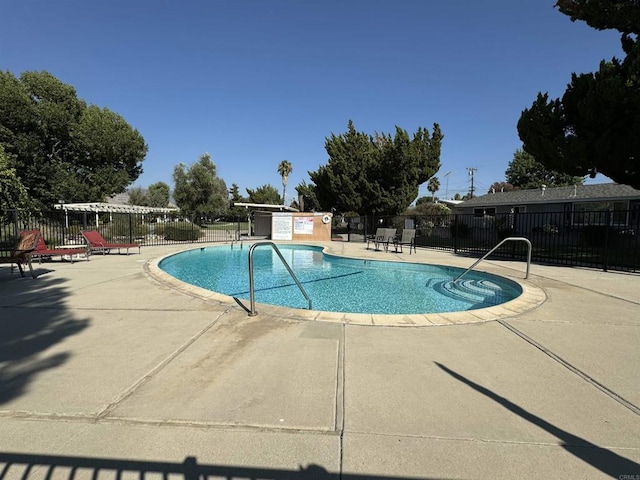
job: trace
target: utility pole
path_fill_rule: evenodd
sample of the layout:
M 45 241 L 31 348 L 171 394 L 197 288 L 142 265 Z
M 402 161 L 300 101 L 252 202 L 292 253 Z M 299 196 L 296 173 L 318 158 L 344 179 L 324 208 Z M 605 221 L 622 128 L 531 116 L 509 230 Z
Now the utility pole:
M 467 167 L 468 172 L 470 177 L 470 199 L 472 199 L 474 195 L 475 188 L 474 187 L 474 174 L 476 170 L 477 172 L 477 168 L 469 167 Z
M 445 198 L 448 199 L 449 199 L 448 194 L 448 188 L 449 176 L 452 172 L 450 171 L 446 173 L 445 173 L 443 177 L 446 178 L 446 189 Z

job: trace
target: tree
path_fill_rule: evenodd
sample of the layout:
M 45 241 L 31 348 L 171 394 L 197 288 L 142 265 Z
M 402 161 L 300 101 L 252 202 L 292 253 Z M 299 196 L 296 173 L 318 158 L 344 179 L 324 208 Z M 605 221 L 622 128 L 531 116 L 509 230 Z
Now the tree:
M 286 188 L 288 180 L 288 176 L 289 176 L 293 169 L 292 164 L 286 160 L 282 160 L 278 165 L 277 170 L 280 175 L 281 175 L 282 179 L 283 191 L 282 198 L 283 206 L 286 202 Z
M 439 190 L 440 186 L 440 183 L 437 177 L 433 176 L 435 177 L 430 178 L 428 184 L 427 188 L 428 190 L 432 195 L 432 201 L 436 200 L 435 199 L 435 193 Z
M 310 212 L 313 211 L 320 211 L 321 209 L 314 190 L 312 186 L 308 185 L 303 180 L 296 188 L 298 195 L 299 199 L 301 199 L 299 206 L 300 211 Z
M 583 180 L 582 177 L 573 176 L 547 169 L 544 165 L 536 161 L 534 157 L 521 149 L 517 149 L 505 173 L 507 183 L 518 189 L 533 189 L 538 188 L 542 185 L 549 187 L 556 187 L 582 184 Z
M 154 207 L 164 208 L 168 207 L 169 203 L 170 193 L 170 189 L 169 185 L 163 182 L 157 182 L 150 185 L 148 189 L 148 202 L 149 206 Z
M 245 202 L 248 200 L 241 196 L 239 192 L 239 188 L 237 184 L 233 183 L 229 191 L 230 195 L 230 208 L 229 215 L 235 218 L 246 218 L 247 214 L 245 207 L 239 206 L 234 206 L 235 203 L 241 202 Z
M 447 215 L 451 213 L 451 209 L 446 205 L 442 203 L 434 203 L 430 197 L 422 197 L 416 201 L 416 206 L 408 208 L 404 213 L 406 215 L 425 215 L 432 216 Z M 423 199 L 423 201 L 419 200 Z
M 513 185 L 512 184 L 507 182 L 502 181 L 500 182 L 494 182 L 489 188 L 488 193 L 504 192 L 511 191 L 519 189 Z
M 102 201 L 110 195 L 123 192 L 142 172 L 141 164 L 147 152 L 147 147 L 142 136 L 115 113 L 93 105 L 87 106 L 84 101 L 78 98 L 73 87 L 65 84 L 47 72 L 25 72 L 18 78 L 9 72 L 0 72 L 0 140 L 10 157 L 10 165 L 21 180 L 38 208 L 48 207 L 62 199 L 68 202 Z
M 188 167 L 182 163 L 175 166 L 173 176 L 175 185 L 174 192 L 174 198 L 178 207 L 186 214 L 195 215 L 198 222 L 203 218 L 224 215 L 228 210 L 228 194 L 225 182 L 217 176 L 216 167 L 209 154 L 202 154 L 198 161 Z
M 9 156 L 4 150 L 2 144 L 0 144 L 0 213 L 3 213 L 10 209 L 29 209 L 31 206 L 31 201 L 26 189 L 20 180 L 16 175 L 16 171 L 9 166 L 10 162 Z
M 277 188 L 271 185 L 267 184 L 259 187 L 254 190 L 247 188 L 246 190 L 249 196 L 249 201 L 252 203 L 268 204 L 273 205 L 278 205 L 283 204 L 281 199 Z
M 599 171 L 617 182 L 640 188 L 640 81 L 640 5 L 637 0 L 557 0 L 556 7 L 573 21 L 580 20 L 597 29 L 615 29 L 621 32 L 621 44 L 626 57 L 622 60 L 601 61 L 598 72 L 578 75 L 574 73 L 562 99 L 550 100 L 548 94 L 539 93 L 531 107 L 523 111 L 517 126 L 519 135 L 524 144 L 523 148 L 547 168 L 575 176 L 590 175 L 593 179 Z
M 434 124 L 433 135 L 429 134 L 428 130 L 420 127 L 411 139 L 405 130 L 397 126 L 394 136 L 376 133 L 374 137 L 362 132 L 357 132 L 352 121 L 349 121 L 347 132 L 338 136 L 333 134 L 325 141 L 325 148 L 329 156 L 329 164 L 320 167 L 316 172 L 309 172 L 311 180 L 314 184 L 313 189 L 321 209 L 328 211 L 332 208 L 344 212 L 352 211 L 364 214 L 394 215 L 404 211 L 418 195 L 418 187 L 436 173 L 440 166 L 440 153 L 442 137 L 438 124 Z
M 149 206 L 149 198 L 148 191 L 142 187 L 132 187 L 128 189 L 128 205 Z

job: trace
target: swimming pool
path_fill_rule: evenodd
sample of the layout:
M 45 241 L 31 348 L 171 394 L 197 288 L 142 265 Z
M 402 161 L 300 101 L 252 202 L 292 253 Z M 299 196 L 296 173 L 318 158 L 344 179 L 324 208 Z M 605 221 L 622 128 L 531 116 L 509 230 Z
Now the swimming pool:
M 517 283 L 503 277 L 472 270 L 455 285 L 452 280 L 464 270 L 447 266 L 348 258 L 325 254 L 320 247 L 284 244 L 278 247 L 311 299 L 313 310 L 333 312 L 393 314 L 438 313 L 472 310 L 494 306 L 514 299 L 522 293 L 522 287 Z M 248 258 L 249 248 L 234 248 L 227 245 L 196 249 L 172 255 L 159 262 L 159 269 L 184 282 L 240 299 L 249 300 Z M 274 250 L 266 246 L 254 250 L 254 282 L 256 302 L 302 309 L 308 309 L 308 303 Z

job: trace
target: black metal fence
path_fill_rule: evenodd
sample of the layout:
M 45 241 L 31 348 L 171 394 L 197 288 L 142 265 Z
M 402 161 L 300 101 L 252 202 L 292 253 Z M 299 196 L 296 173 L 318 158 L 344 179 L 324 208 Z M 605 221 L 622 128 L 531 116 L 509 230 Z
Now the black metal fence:
M 416 228 L 416 246 L 447 250 L 459 254 L 474 256 L 483 255 L 508 236 L 519 236 L 528 238 L 532 244 L 532 262 L 586 267 L 631 272 L 640 272 L 640 219 L 637 211 L 608 211 L 587 211 L 576 213 L 513 213 L 493 216 L 468 214 L 456 214 L 437 216 L 356 217 L 335 219 L 334 237 L 347 241 L 366 241 L 367 237 L 375 234 L 377 228 L 396 228 L 399 235 L 403 228 Z M 527 248 L 525 244 L 510 242 L 494 252 L 496 257 L 526 260 Z
M 208 220 L 203 218 L 164 215 L 123 213 L 67 212 L 58 210 L 35 215 L 16 210 L 2 212 L 2 221 L 0 225 L 0 250 L 5 251 L 11 249 L 20 230 L 39 229 L 48 247 L 86 243 L 82 235 L 82 230 L 99 230 L 106 240 L 114 242 L 138 243 L 142 246 L 147 246 L 202 242 L 222 242 L 235 240 L 248 233 L 249 223 L 238 221 Z
M 478 216 L 471 214 L 456 214 L 439 216 L 351 217 L 334 217 L 332 235 L 334 239 L 363 243 L 381 227 L 397 229 L 399 235 L 404 228 L 416 228 L 416 246 L 451 251 L 459 255 L 482 256 L 506 236 L 524 236 L 532 242 L 532 262 L 587 267 L 640 273 L 640 215 L 635 211 L 595 211 L 574 213 L 517 213 L 492 216 Z M 99 230 L 108 241 L 132 243 L 136 242 L 143 246 L 206 242 L 226 242 L 236 240 L 250 234 L 250 226 L 245 219 L 220 220 L 162 215 L 122 213 L 69 212 L 58 210 L 35 216 L 14 210 L 2 212 L 0 227 L 0 252 L 12 249 L 19 230 L 39 229 L 49 247 L 84 243 L 81 230 Z M 526 245 L 510 242 L 496 251 L 493 256 L 526 260 Z

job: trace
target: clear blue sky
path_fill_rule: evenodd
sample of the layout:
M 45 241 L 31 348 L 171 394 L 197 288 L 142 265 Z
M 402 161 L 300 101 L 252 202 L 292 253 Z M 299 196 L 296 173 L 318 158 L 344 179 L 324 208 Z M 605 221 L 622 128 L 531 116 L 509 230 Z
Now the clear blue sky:
M 0 3 L 0 68 L 16 75 L 28 70 L 45 70 L 76 88 L 79 98 L 116 112 L 143 135 L 149 147 L 137 187 L 163 181 L 173 188 L 172 173 L 176 163 L 194 163 L 203 152 L 210 153 L 228 187 L 237 182 L 242 192 L 268 183 L 282 189 L 276 165 L 285 158 L 294 165 L 287 190 L 287 204 L 293 197 L 297 185 L 328 159 L 324 146 L 326 136 L 345 132 L 350 118 L 358 131 L 393 133 L 396 124 L 412 134 L 420 125 L 431 130 L 434 122 L 439 123 L 444 135 L 440 172 L 441 196 L 469 192 L 468 166 L 475 168 L 476 194 L 484 194 L 494 181 L 501 181 L 515 150 L 521 146 L 515 126 L 522 110 L 530 106 L 539 90 L 556 97 L 563 94 L 572 72 L 595 72 L 600 60 L 622 55 L 617 31 L 598 32 L 581 22 L 574 23 L 553 8 L 554 0 L 176 0 L 113 0 L 105 1 L 65 0 L 5 0 Z M 599 175 L 596 184 L 609 181 Z M 424 184 L 419 194 L 429 195 Z

